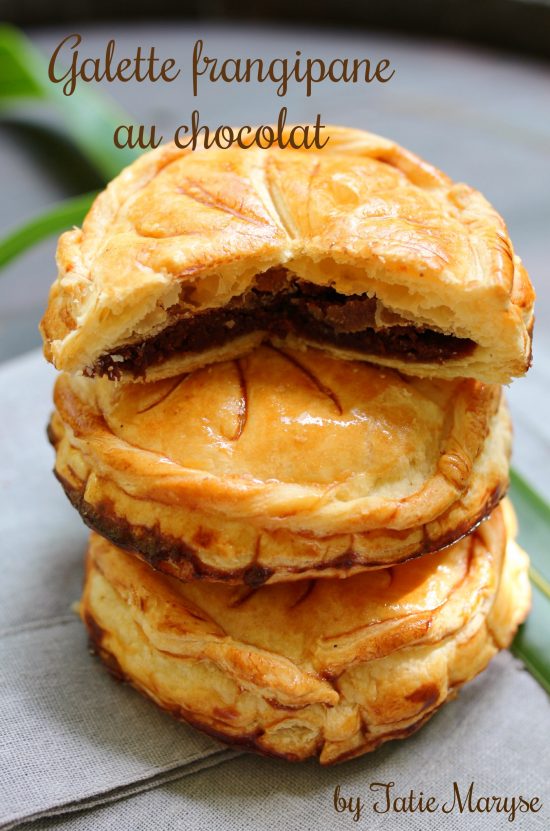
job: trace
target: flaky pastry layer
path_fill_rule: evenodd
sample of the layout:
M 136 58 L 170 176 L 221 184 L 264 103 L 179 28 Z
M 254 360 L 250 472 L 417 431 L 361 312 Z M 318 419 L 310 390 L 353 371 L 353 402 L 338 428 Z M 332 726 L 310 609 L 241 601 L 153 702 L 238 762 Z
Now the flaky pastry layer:
M 341 580 L 310 580 L 252 589 L 200 583 L 184 583 L 160 574 L 138 559 L 92 534 L 88 553 L 86 579 L 80 610 L 94 647 L 115 675 L 127 680 L 169 712 L 231 744 L 297 761 L 316 755 L 323 764 L 335 763 L 377 748 L 383 741 L 409 736 L 466 682 L 480 672 L 499 649 L 507 647 L 529 607 L 528 558 L 511 539 L 506 549 L 506 533 L 500 506 L 472 535 L 443 552 L 402 565 Z
M 146 154 L 121 173 L 95 201 L 82 227 L 63 234 L 58 245 L 58 273 L 41 326 L 47 356 L 60 370 L 152 379 L 170 376 L 208 362 L 243 355 L 253 341 L 274 337 L 290 311 L 294 323 L 281 333 L 301 345 L 336 349 L 341 357 L 370 360 L 428 377 L 475 377 L 486 382 L 505 383 L 525 372 L 530 361 L 534 295 L 528 276 L 514 250 L 503 220 L 479 192 L 450 178 L 397 144 L 366 132 L 330 126 L 330 140 L 323 150 L 235 149 L 190 152 L 168 145 Z M 314 303 L 273 306 L 273 322 L 252 310 L 244 321 L 242 308 L 224 323 L 215 316 L 246 296 L 257 304 L 258 276 L 283 267 L 295 287 L 336 293 L 341 300 L 376 300 L 375 336 L 358 345 L 353 323 Z M 192 336 L 161 338 L 162 349 L 155 340 L 179 323 L 201 318 Z M 416 348 L 427 332 L 431 348 Z M 449 352 L 449 337 L 459 340 Z
M 471 380 L 421 380 L 366 364 L 336 360 L 321 352 L 293 352 L 264 346 L 236 361 L 221 363 L 164 381 L 139 384 L 114 384 L 110 381 L 60 375 L 55 386 L 55 411 L 49 433 L 56 448 L 56 473 L 86 522 L 116 544 L 138 551 L 156 567 L 183 579 L 195 577 L 254 585 L 309 576 L 337 576 L 390 564 L 443 547 L 459 539 L 492 510 L 507 489 L 511 434 L 509 418 L 498 387 Z

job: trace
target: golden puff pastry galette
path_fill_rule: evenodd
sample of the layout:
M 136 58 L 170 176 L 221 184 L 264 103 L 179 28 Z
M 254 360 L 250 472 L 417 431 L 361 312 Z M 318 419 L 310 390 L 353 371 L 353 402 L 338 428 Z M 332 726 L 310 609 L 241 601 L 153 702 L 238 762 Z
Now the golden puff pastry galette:
M 50 437 L 56 448 L 56 474 L 86 523 L 118 545 L 138 551 L 157 568 L 183 579 L 199 578 L 254 585 L 309 576 L 344 576 L 358 570 L 392 564 L 445 546 L 460 538 L 493 509 L 507 489 L 511 426 L 499 387 L 468 379 L 449 381 L 412 378 L 362 362 L 341 362 L 320 351 L 296 352 L 263 345 L 240 359 L 219 363 L 163 381 L 120 385 L 107 380 L 59 375 L 55 389 L 55 412 L 50 425 Z
M 364 359 L 426 377 L 472 377 L 490 383 L 505 383 L 525 372 L 530 362 L 534 294 L 527 273 L 515 253 L 503 220 L 479 192 L 450 178 L 395 143 L 363 131 L 331 127 L 329 143 L 321 150 L 240 149 L 187 152 L 169 144 L 147 154 L 123 171 L 96 200 L 82 227 L 63 234 L 58 247 L 58 273 L 41 326 L 47 356 L 60 370 L 125 379 L 157 379 L 244 354 L 265 339 L 295 347 L 316 346 L 344 359 Z
M 96 650 L 117 677 L 125 679 L 172 714 L 231 744 L 293 760 L 316 756 L 326 765 L 373 750 L 386 740 L 410 736 L 467 682 L 484 668 L 498 650 L 507 646 L 528 610 L 530 596 L 526 555 L 510 540 L 507 547 L 501 507 L 468 537 L 444 551 L 397 566 L 340 580 L 308 580 L 253 589 L 197 582 L 185 583 L 161 574 L 93 533 L 88 551 L 86 581 L 80 611 Z

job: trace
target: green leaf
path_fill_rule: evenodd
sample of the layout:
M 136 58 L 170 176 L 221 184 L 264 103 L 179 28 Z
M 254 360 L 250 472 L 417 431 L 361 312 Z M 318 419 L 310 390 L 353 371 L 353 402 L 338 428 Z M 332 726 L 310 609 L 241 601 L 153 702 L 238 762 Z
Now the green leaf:
M 550 693 L 550 558 L 549 554 L 550 538 L 550 507 L 544 500 L 516 471 L 512 471 L 510 495 L 518 516 L 519 526 L 518 541 L 529 554 L 531 561 L 530 575 L 532 584 L 533 600 L 531 612 L 526 622 L 521 626 L 512 646 L 512 650 L 544 688 Z
M 140 150 L 127 148 L 117 149 L 113 141 L 114 130 L 121 124 L 130 124 L 132 120 L 106 97 L 98 94 L 89 88 L 80 85 L 71 96 L 65 96 L 61 84 L 52 83 L 49 79 L 47 62 L 26 36 L 11 26 L 0 25 L 0 107 L 12 106 L 21 97 L 39 97 L 53 104 L 58 110 L 67 132 L 84 155 L 94 166 L 107 182 L 140 155 Z
M 544 578 L 546 582 L 550 584 L 550 507 L 545 501 L 516 471 L 512 469 L 511 478 L 510 496 L 518 515 L 519 523 L 519 542 L 530 555 L 532 564 Z
M 529 671 L 547 692 L 550 693 L 550 596 L 540 590 L 536 582 L 532 582 L 532 606 L 530 614 L 526 621 L 520 628 L 511 648 L 513 653 L 523 662 Z
M 5 265 L 14 258 L 28 249 L 41 240 L 53 234 L 58 234 L 72 226 L 81 224 L 97 194 L 93 192 L 68 199 L 58 203 L 52 208 L 16 229 L 0 240 L 0 267 Z
M 39 97 L 43 94 L 40 85 L 36 83 L 23 61 L 22 51 L 18 47 L 18 33 L 14 30 L 7 26 L 1 26 L 0 31 L 0 104 L 5 99 L 9 100 L 21 97 Z

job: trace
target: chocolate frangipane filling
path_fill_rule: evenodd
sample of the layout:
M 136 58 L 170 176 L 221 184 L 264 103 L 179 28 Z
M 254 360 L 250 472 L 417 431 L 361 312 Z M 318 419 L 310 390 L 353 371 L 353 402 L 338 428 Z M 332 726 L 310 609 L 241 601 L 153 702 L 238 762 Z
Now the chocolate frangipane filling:
M 149 366 L 159 364 L 176 353 L 199 353 L 204 350 L 221 346 L 243 335 L 259 332 L 264 333 L 266 339 L 292 334 L 320 346 L 327 344 L 369 355 L 396 357 L 408 362 L 430 362 L 443 363 L 447 360 L 466 357 L 472 353 L 476 345 L 472 340 L 417 326 L 383 307 L 377 299 L 366 294 L 344 295 L 334 289 L 298 279 L 284 269 L 272 269 L 258 277 L 254 287 L 242 295 L 232 299 L 226 306 L 193 313 L 174 311 L 176 320 L 155 336 L 117 349 L 116 354 L 103 354 L 85 374 L 91 376 L 98 375 L 116 379 L 125 371 L 139 378 Z

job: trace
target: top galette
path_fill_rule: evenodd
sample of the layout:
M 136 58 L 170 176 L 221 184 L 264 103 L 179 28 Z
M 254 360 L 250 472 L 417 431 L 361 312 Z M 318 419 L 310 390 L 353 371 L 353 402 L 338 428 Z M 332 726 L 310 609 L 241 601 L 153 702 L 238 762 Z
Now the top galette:
M 465 184 L 453 183 L 446 175 L 395 143 L 366 132 L 342 128 L 326 128 L 331 138 L 322 150 L 245 149 L 186 151 L 169 144 L 146 154 L 120 174 L 95 201 L 81 228 L 63 234 L 58 245 L 58 273 L 41 326 L 47 358 L 61 370 L 124 380 L 154 380 L 238 356 L 266 340 L 296 348 L 316 347 L 343 359 L 363 359 L 419 376 L 472 377 L 486 382 L 505 383 L 527 371 L 530 361 L 534 295 L 528 275 L 514 251 L 502 218 L 480 193 Z

